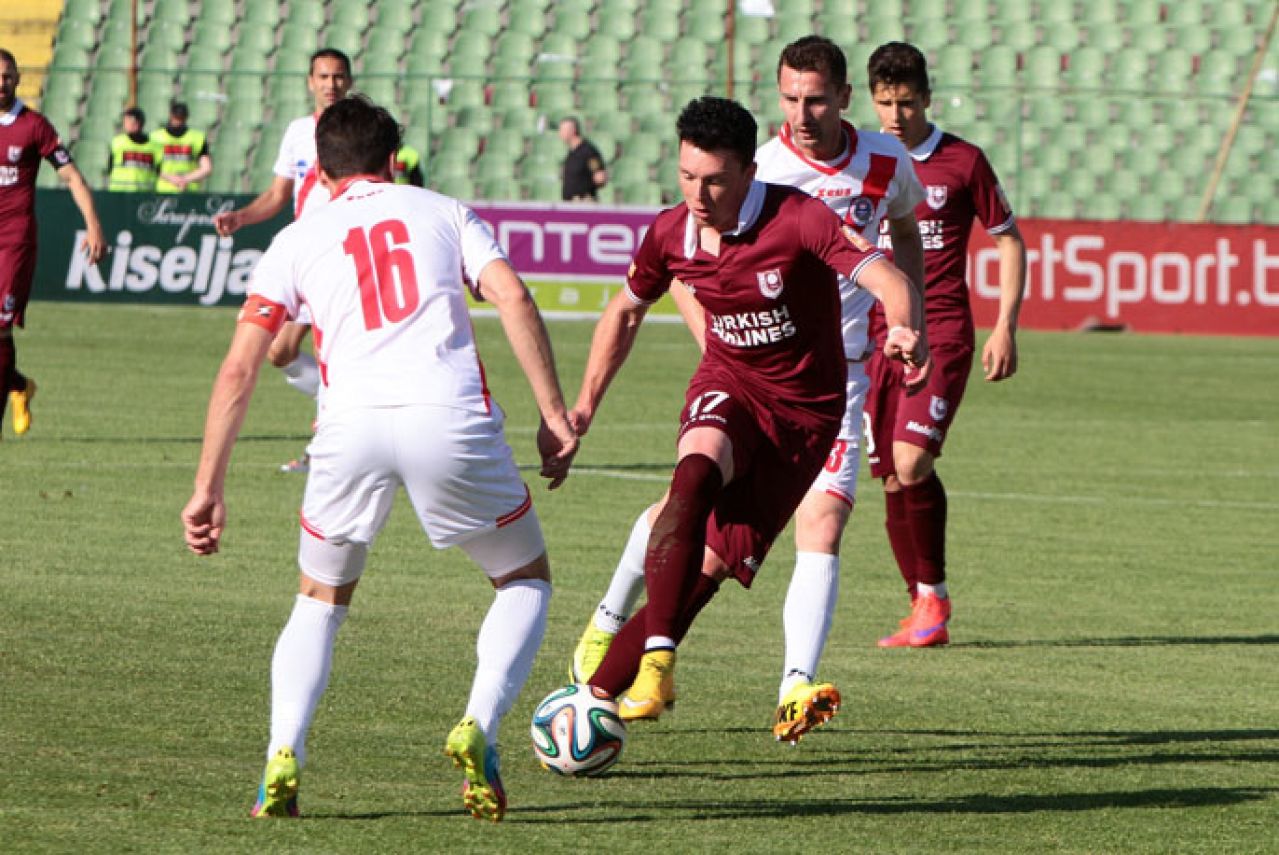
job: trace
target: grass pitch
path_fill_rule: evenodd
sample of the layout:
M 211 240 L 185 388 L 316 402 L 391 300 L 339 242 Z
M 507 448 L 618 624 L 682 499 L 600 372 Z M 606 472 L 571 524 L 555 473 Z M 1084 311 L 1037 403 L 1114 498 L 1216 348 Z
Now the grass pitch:
M 547 638 L 531 680 L 503 729 L 504 775 L 512 807 L 501 826 L 476 823 L 461 811 L 458 776 L 439 752 L 469 692 L 475 632 L 492 595 L 461 553 L 432 551 L 401 502 L 376 549 L 337 648 L 334 676 L 313 730 L 298 823 L 247 819 L 264 756 L 270 655 L 295 593 L 296 512 L 303 481 L 275 470 L 306 443 L 311 407 L 268 368 L 233 459 L 224 553 L 207 560 L 185 554 L 177 513 L 188 498 L 208 390 L 233 326 L 233 312 L 44 304 L 32 307 L 30 331 L 18 335 L 22 368 L 41 382 L 31 434 L 0 443 L 0 834 L 4 852 L 295 852 L 688 852 L 1272 852 L 1279 827 L 1279 602 L 1274 575 L 1279 546 L 1278 340 L 1023 333 L 1021 374 L 1004 385 L 974 379 L 939 469 L 951 496 L 950 572 L 956 610 L 949 649 L 881 651 L 873 643 L 905 614 L 905 598 L 883 535 L 880 491 L 867 479 L 844 545 L 844 588 L 822 675 L 841 686 L 846 705 L 832 723 L 794 749 L 772 743 L 768 728 L 780 665 L 780 611 L 794 550 L 784 535 L 750 593 L 729 584 L 696 624 L 681 655 L 678 708 L 654 726 L 634 725 L 622 763 L 604 780 L 559 780 L 536 766 L 526 732 L 533 705 L 557 684 L 637 512 L 660 493 L 671 469 L 675 421 L 695 351 L 681 327 L 648 325 L 583 446 L 573 478 L 556 494 L 534 487 L 557 580 Z M 520 462 L 533 466 L 533 406 L 494 320 L 477 321 L 482 350 Z M 573 397 L 592 330 L 586 323 L 551 323 L 562 375 Z

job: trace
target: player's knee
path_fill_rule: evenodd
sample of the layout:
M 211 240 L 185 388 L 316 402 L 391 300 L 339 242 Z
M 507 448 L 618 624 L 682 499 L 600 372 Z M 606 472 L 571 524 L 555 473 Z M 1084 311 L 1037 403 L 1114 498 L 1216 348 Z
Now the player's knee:
M 730 576 L 729 567 L 720 556 L 707 547 L 705 550 L 702 568 L 702 575 L 718 583 L 723 581 Z
M 900 486 L 910 486 L 926 480 L 933 473 L 934 457 L 924 449 L 913 446 L 894 449 L 894 466 Z
M 494 588 L 499 589 L 513 582 L 521 580 L 536 580 L 551 583 L 551 578 L 549 560 L 545 551 L 531 562 L 510 572 L 497 576 L 491 577 L 491 582 Z

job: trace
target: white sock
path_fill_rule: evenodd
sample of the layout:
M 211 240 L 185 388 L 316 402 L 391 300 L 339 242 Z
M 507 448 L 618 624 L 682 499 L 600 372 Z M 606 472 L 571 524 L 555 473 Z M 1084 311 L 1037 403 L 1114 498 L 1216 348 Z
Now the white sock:
M 317 362 L 313 354 L 302 352 L 294 360 L 281 368 L 289 385 L 311 398 L 317 397 L 320 387 L 320 376 Z
M 669 637 L 656 635 L 646 637 L 645 648 L 645 652 L 656 650 L 675 650 L 677 646 L 675 641 Z
M 332 605 L 298 594 L 289 620 L 278 638 L 272 662 L 271 730 L 268 759 L 284 746 L 292 747 L 300 765 L 305 764 L 305 742 L 313 715 L 327 685 L 336 635 L 347 614 L 348 607 Z
M 541 643 L 546 627 L 547 610 L 551 592 L 551 583 L 541 580 L 516 580 L 498 589 L 478 634 L 476 645 L 477 667 L 465 714 L 475 718 L 489 745 L 496 745 L 500 720 L 509 711 L 530 673 L 535 655 Z
M 818 665 L 831 625 L 839 588 L 839 556 L 814 552 L 797 552 L 795 567 L 784 605 L 783 616 L 785 642 L 782 681 L 779 688 L 779 701 L 798 683 L 815 680 Z
M 644 561 L 651 530 L 648 515 L 650 509 L 646 508 L 635 522 L 604 597 L 600 602 L 593 619 L 594 625 L 599 629 L 616 634 L 631 614 L 640 594 L 644 589 Z
M 943 581 L 933 585 L 919 583 L 917 587 L 919 595 L 931 595 L 940 599 L 944 599 L 948 598 L 947 584 Z

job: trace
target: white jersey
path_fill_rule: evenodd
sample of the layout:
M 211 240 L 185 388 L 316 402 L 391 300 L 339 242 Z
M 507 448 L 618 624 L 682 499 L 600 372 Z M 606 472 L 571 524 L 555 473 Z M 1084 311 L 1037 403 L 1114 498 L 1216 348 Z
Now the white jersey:
M 273 169 L 275 175 L 293 181 L 294 218 L 299 218 L 303 214 L 321 206 L 329 200 L 328 190 L 318 181 L 316 144 L 315 137 L 317 115 L 313 114 L 292 121 L 286 128 Z
M 425 189 L 359 177 L 341 186 L 332 200 L 279 232 L 254 269 L 247 305 L 273 304 L 293 319 L 304 305 L 309 308 L 324 389 L 321 420 L 350 408 L 430 404 L 489 413 L 490 401 L 472 331 L 465 290 L 490 262 L 506 258 L 486 224 L 460 202 Z
M 858 131 L 845 121 L 845 150 L 832 161 L 814 161 L 802 154 L 792 143 L 789 126 L 783 124 L 779 135 L 760 147 L 755 156 L 758 180 L 798 188 L 822 200 L 847 224 L 851 225 L 873 244 L 879 240 L 880 220 L 901 218 L 912 214 L 916 205 L 924 199 L 925 193 L 915 173 L 909 154 L 897 139 L 885 133 Z M 868 313 L 874 302 L 874 296 L 844 277 L 839 276 L 843 334 L 846 356 L 851 359 L 860 358 L 868 349 Z

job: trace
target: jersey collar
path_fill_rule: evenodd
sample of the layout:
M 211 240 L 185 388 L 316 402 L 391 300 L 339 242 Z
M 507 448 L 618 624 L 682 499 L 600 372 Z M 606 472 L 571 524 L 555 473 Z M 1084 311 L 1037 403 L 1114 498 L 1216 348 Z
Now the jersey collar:
M 753 179 L 751 185 L 740 209 L 738 225 L 732 230 L 723 232 L 724 236 L 740 235 L 754 226 L 762 210 L 767 185 L 762 182 Z M 693 258 L 700 244 L 698 230 L 691 213 L 686 218 L 684 241 L 685 258 Z
M 10 110 L 0 116 L 0 125 L 9 126 L 13 124 L 25 106 L 24 102 L 19 98 L 15 98 L 14 102 Z
M 348 176 L 340 181 L 334 189 L 333 198 L 336 199 L 344 194 L 355 184 L 360 182 L 379 183 L 391 183 L 381 177 L 369 174 L 356 174 L 358 175 Z
M 932 155 L 939 144 L 943 131 L 933 124 L 930 134 L 917 146 L 909 151 L 910 156 L 917 161 L 923 161 L 928 159 Z
M 810 168 L 827 175 L 834 175 L 840 173 L 846 168 L 856 152 L 857 146 L 857 133 L 854 127 L 846 121 L 841 121 L 845 142 L 845 149 L 833 161 L 822 161 L 812 160 L 799 149 L 793 142 L 793 133 L 788 123 L 783 123 L 778 135 L 782 143 L 794 154 Z

